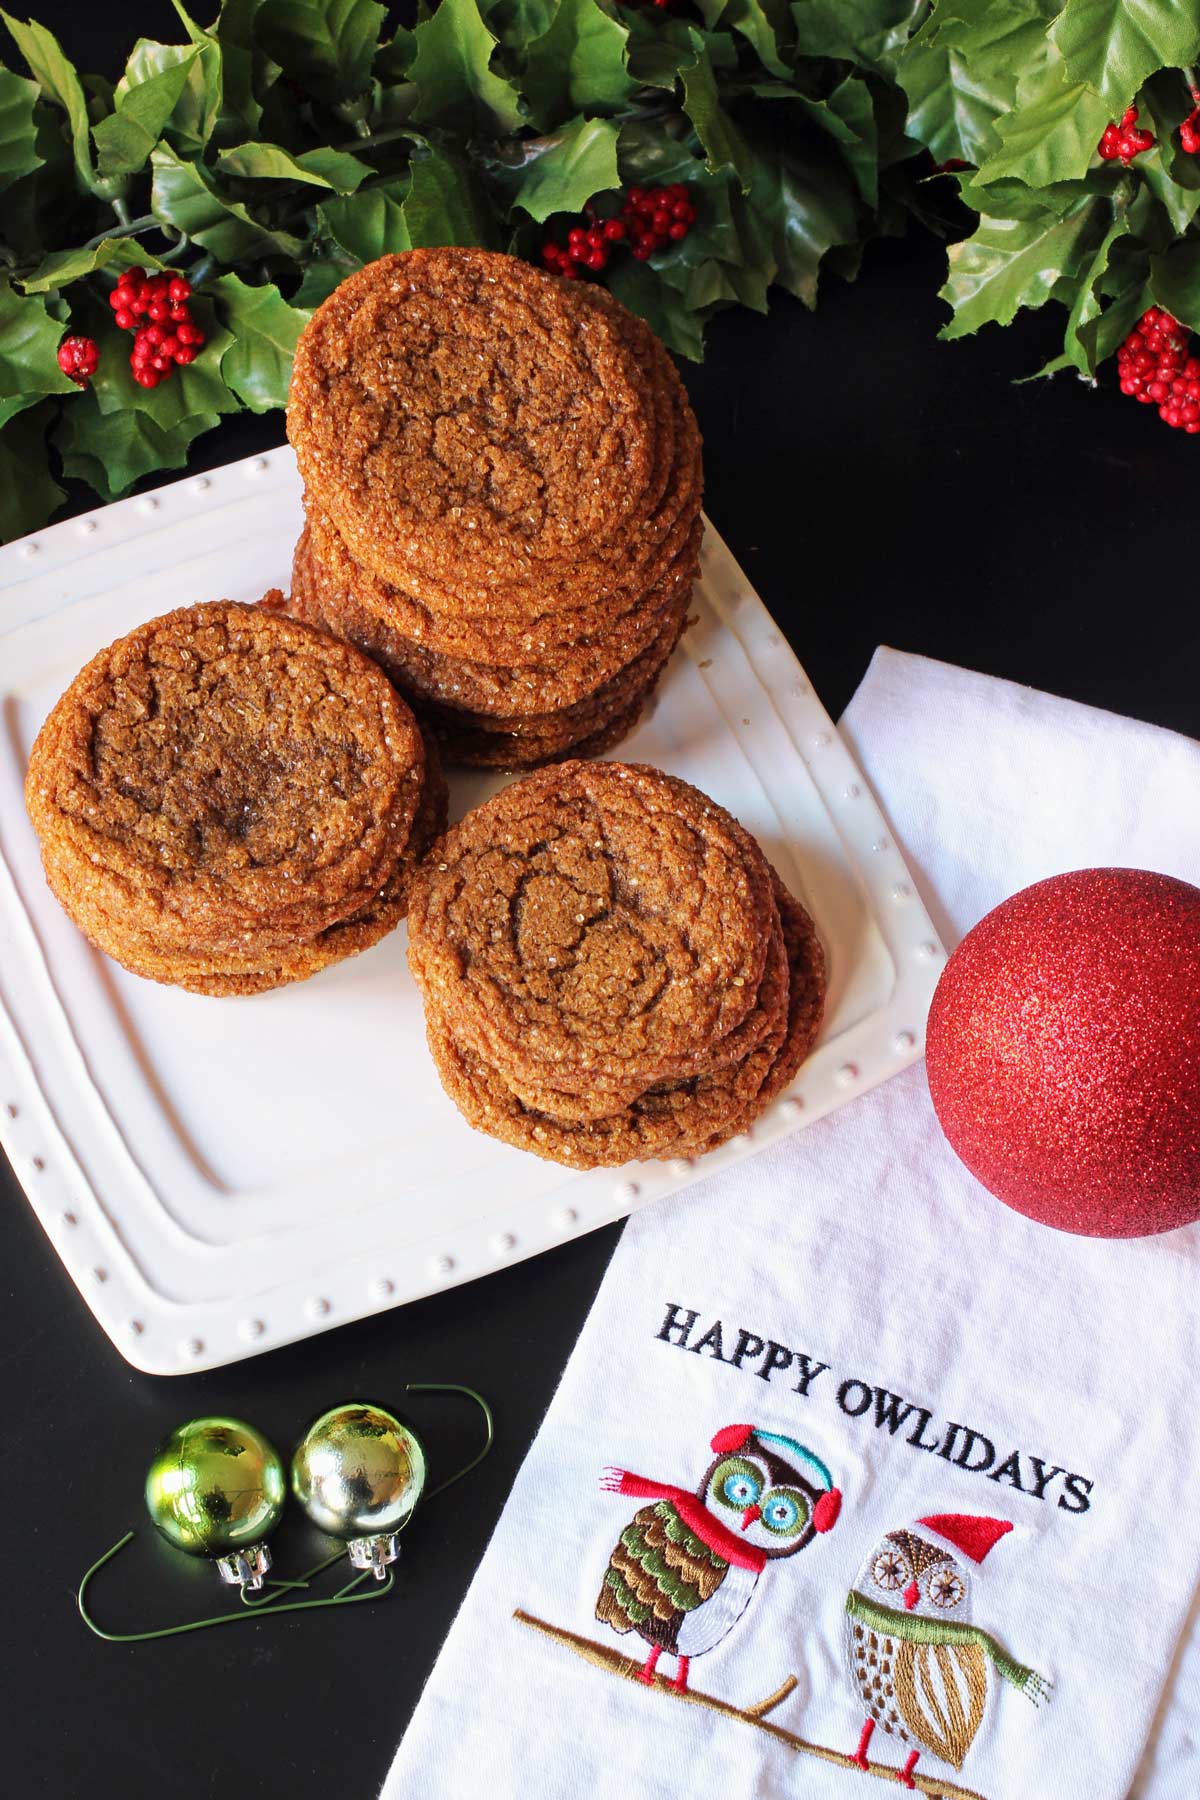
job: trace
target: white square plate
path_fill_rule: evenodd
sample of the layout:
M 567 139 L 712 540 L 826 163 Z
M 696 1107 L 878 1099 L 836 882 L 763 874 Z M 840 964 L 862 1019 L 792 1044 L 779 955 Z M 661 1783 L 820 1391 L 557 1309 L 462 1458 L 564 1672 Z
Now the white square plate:
M 798 1129 L 917 1058 L 943 951 L 870 794 L 790 649 L 721 540 L 708 527 L 692 625 L 648 715 L 616 754 L 664 766 L 719 799 L 751 830 L 815 918 L 829 957 L 829 996 L 821 1040 L 792 1088 L 745 1137 L 701 1160 L 577 1174 L 472 1132 L 443 1093 L 425 1048 L 420 1003 L 406 968 L 404 928 L 370 951 L 295 986 L 249 999 L 206 999 L 135 978 L 89 948 L 47 891 L 21 793 L 32 738 L 59 693 L 97 649 L 167 607 L 219 597 L 250 600 L 289 581 L 290 551 L 300 526 L 300 485 L 290 453 L 281 449 L 57 525 L 0 552 L 0 1133 L 34 1209 L 95 1316 L 128 1361 L 154 1374 L 214 1367 L 477 1276 L 621 1216 Z M 452 819 L 496 788 L 496 779 L 468 776 L 452 780 Z

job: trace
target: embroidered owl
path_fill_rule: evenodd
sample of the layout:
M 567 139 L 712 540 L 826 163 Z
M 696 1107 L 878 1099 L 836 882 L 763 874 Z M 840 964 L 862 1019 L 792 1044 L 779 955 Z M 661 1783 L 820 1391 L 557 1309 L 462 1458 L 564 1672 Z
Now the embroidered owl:
M 605 1470 L 600 1484 L 606 1489 L 650 1502 L 637 1511 L 612 1552 L 596 1606 L 596 1617 L 620 1634 L 637 1633 L 649 1648 L 639 1679 L 653 1685 L 657 1661 L 664 1651 L 678 1659 L 672 1686 L 685 1691 L 690 1660 L 720 1644 L 744 1613 L 767 1563 L 793 1556 L 836 1523 L 842 1499 L 824 1463 L 796 1440 L 739 1423 L 720 1430 L 710 1442 L 714 1457 L 694 1492 L 617 1469 Z
M 1011 1522 L 972 1515 L 946 1514 L 921 1517 L 912 1527 L 888 1532 L 872 1551 L 847 1599 L 846 1637 L 851 1679 L 868 1712 L 852 1762 L 866 1771 L 870 1741 L 877 1725 L 912 1747 L 898 1779 L 906 1788 L 914 1789 L 913 1770 L 925 1750 L 959 1770 L 981 1724 L 988 1699 L 988 1667 L 1036 1704 L 1047 1695 L 1048 1683 L 1006 1653 L 994 1638 L 972 1623 L 972 1571 L 1012 1528 Z

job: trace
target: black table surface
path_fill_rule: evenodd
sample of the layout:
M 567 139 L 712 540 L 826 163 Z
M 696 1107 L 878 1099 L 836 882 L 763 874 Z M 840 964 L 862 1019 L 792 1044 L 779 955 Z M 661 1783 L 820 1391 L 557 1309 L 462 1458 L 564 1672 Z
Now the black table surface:
M 195 1800 L 219 1793 L 370 1796 L 377 1788 L 559 1378 L 619 1234 L 610 1227 L 470 1285 L 209 1374 L 160 1380 L 130 1370 L 94 1324 L 7 1170 L 0 1216 L 0 1523 L 4 1544 L 3 1757 L 6 1793 Z M 834 717 L 846 705 L 879 642 L 952 661 L 1195 735 L 1200 621 L 1190 557 L 1199 447 L 1117 393 L 1111 371 L 1094 392 L 1073 378 L 1016 386 L 1013 378 L 1038 366 L 1050 340 L 1041 317 L 955 344 L 938 344 L 940 250 L 928 237 L 875 246 L 855 286 L 830 279 L 816 315 L 781 296 L 767 319 L 731 312 L 713 324 L 706 364 L 685 371 L 706 439 L 708 509 L 796 649 Z M 448 1404 L 402 1399 L 406 1381 L 473 1382 L 493 1399 L 498 1433 L 492 1458 L 410 1527 L 398 1588 L 377 1606 L 249 1624 L 149 1645 L 108 1645 L 90 1636 L 73 1610 L 81 1571 L 130 1525 L 144 1526 L 140 1485 L 155 1441 L 183 1418 L 219 1411 L 252 1420 L 282 1447 L 326 1404 L 369 1396 L 399 1406 L 423 1428 L 438 1476 L 467 1451 L 475 1421 Z M 180 1556 L 145 1529 L 96 1585 L 95 1606 L 114 1629 L 198 1616 L 226 1605 L 209 1570 Z M 179 31 L 166 1 L 83 10 L 78 0 L 31 0 L 84 67 L 109 69 L 137 33 L 174 39 Z M 194 445 L 193 473 L 283 441 L 279 415 L 230 422 Z M 293 1522 L 275 1540 L 281 1561 L 300 1566 L 312 1546 Z

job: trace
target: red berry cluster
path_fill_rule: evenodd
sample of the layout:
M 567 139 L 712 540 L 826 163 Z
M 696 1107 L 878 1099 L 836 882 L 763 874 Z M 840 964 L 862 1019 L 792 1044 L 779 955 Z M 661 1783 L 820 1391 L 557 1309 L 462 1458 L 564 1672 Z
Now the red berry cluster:
M 169 271 L 149 276 L 138 266 L 124 271 L 109 298 L 117 327 L 136 332 L 130 361 L 135 381 L 151 390 L 170 374 L 173 366 L 190 364 L 205 341 L 204 333 L 195 325 L 187 303 L 193 290 L 186 279 Z
M 599 273 L 607 266 L 609 254 L 613 245 L 626 237 L 626 228 L 620 219 L 612 218 L 583 227 L 576 227 L 569 230 L 566 245 L 561 247 L 550 239 L 542 246 L 542 260 L 548 270 L 570 279 L 586 270 Z
M 95 372 L 99 361 L 99 350 L 94 340 L 86 336 L 73 335 L 64 339 L 57 352 L 57 358 L 60 369 L 82 387 L 87 385 L 90 378 Z
M 1159 416 L 1169 425 L 1193 435 L 1200 433 L 1200 360 L 1188 354 L 1191 338 L 1185 327 L 1167 313 L 1153 307 L 1146 311 L 1117 352 L 1121 392 L 1136 398 L 1142 404 L 1158 404 Z
M 565 247 L 549 240 L 542 246 L 542 260 L 547 269 L 562 276 L 573 277 L 586 271 L 599 272 L 606 268 L 609 256 L 616 245 L 627 241 L 636 260 L 646 260 L 657 248 L 686 237 L 696 215 L 685 184 L 679 183 L 652 190 L 636 186 L 627 190 L 619 216 L 601 219 L 590 202 L 586 210 L 591 224 L 569 230 Z
M 1191 111 L 1180 125 L 1179 132 L 1181 149 L 1190 156 L 1200 152 L 1200 89 L 1191 89 L 1191 97 L 1194 103 Z
M 632 254 L 641 261 L 670 241 L 680 241 L 686 237 L 696 215 L 685 184 L 676 183 L 664 188 L 646 189 L 635 186 L 628 189 L 621 216 L 626 220 L 632 240 Z
M 1111 122 L 1106 126 L 1097 148 L 1101 158 L 1105 160 L 1120 160 L 1124 166 L 1129 167 L 1134 158 L 1152 148 L 1156 140 L 1149 131 L 1137 128 L 1138 110 L 1137 106 L 1130 106 L 1118 124 Z

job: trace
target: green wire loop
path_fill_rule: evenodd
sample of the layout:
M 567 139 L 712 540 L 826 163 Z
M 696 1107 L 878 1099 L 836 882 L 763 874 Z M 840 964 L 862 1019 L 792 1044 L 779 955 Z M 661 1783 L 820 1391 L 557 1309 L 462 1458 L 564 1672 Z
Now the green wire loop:
M 136 1535 L 131 1529 L 89 1567 L 81 1582 L 76 1597 L 79 1612 L 84 1622 L 95 1635 L 108 1642 L 121 1643 L 143 1642 L 177 1636 L 199 1630 L 246 1621 L 247 1613 L 231 1612 L 154 1630 L 125 1633 L 112 1632 L 101 1627 L 90 1614 L 85 1603 L 85 1593 L 94 1575 L 117 1555 Z M 331 1597 L 289 1602 L 272 1607 L 275 1614 L 288 1613 L 373 1601 L 387 1593 L 395 1583 L 390 1569 L 385 1579 L 370 1591 L 358 1593 L 352 1591 L 371 1571 L 365 1571 Z M 279 1591 L 297 1584 L 279 1584 Z M 318 1567 L 326 1567 L 331 1559 Z
M 367 1592 L 356 1591 L 374 1572 L 368 1569 L 355 1576 L 332 1596 L 279 1603 L 280 1594 L 308 1588 L 310 1581 L 344 1556 L 344 1545 L 297 1577 L 267 1579 L 268 1591 L 256 1596 L 243 1587 L 239 1596 L 244 1609 L 154 1630 L 118 1633 L 106 1630 L 92 1618 L 84 1599 L 92 1578 L 136 1536 L 132 1528 L 89 1567 L 80 1582 L 75 1601 L 82 1620 L 97 1637 L 112 1643 L 130 1643 L 156 1640 L 247 1620 L 248 1615 L 259 1613 L 269 1607 L 274 1615 L 374 1601 L 386 1595 L 395 1584 L 392 1569 Z M 491 1406 L 476 1390 L 458 1383 L 408 1383 L 406 1392 L 460 1393 L 472 1400 L 483 1412 L 485 1428 L 484 1444 L 468 1462 L 423 1496 L 422 1505 L 441 1494 L 480 1465 L 494 1443 L 494 1421 Z
M 494 1420 L 492 1410 L 488 1402 L 473 1388 L 457 1383 L 407 1383 L 405 1392 L 434 1392 L 462 1394 L 472 1400 L 480 1409 L 484 1416 L 485 1438 L 483 1445 L 476 1455 L 456 1472 L 438 1484 L 423 1496 L 423 1505 L 441 1494 L 479 1466 L 492 1448 L 494 1440 Z

